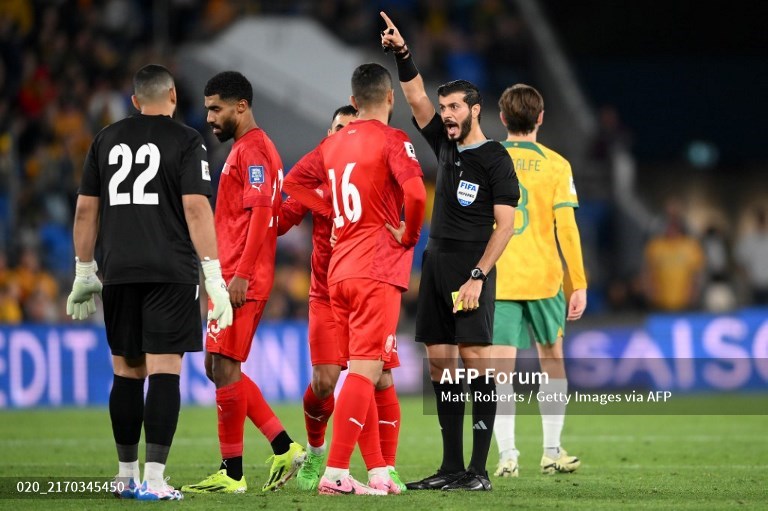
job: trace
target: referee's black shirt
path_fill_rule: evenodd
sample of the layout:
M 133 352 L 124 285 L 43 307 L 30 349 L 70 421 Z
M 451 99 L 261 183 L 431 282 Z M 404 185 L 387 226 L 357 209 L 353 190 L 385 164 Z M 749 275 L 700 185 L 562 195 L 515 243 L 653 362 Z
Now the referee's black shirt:
M 486 243 L 492 234 L 495 221 L 493 205 L 517 206 L 520 194 L 518 181 L 511 158 L 506 150 L 499 142 L 488 140 L 478 145 L 467 146 L 460 150 L 457 143 L 449 140 L 440 116 L 436 112 L 431 121 L 420 131 L 437 156 L 438 167 L 435 198 L 429 237 L 434 239 Z M 419 126 L 413 118 L 414 125 Z
M 97 248 L 100 254 L 99 263 L 106 284 L 141 283 L 164 283 L 195 284 L 199 282 L 199 261 L 192 243 L 183 208 L 182 195 L 189 194 L 211 195 L 211 184 L 206 149 L 198 132 L 166 116 L 150 116 L 138 114 L 107 126 L 95 137 L 86 159 L 79 194 L 100 197 L 100 224 Z

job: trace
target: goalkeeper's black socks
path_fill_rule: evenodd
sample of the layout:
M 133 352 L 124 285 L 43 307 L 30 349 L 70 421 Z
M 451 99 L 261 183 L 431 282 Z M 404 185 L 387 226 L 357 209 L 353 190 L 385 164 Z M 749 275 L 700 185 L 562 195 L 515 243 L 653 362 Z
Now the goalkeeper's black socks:
M 486 465 L 492 437 L 497 407 L 494 394 L 496 386 L 494 380 L 489 383 L 475 379 L 469 385 L 471 391 L 473 406 L 472 411 L 473 421 L 473 445 L 472 454 L 468 470 L 475 474 L 486 475 Z
M 227 473 L 228 477 L 238 481 L 243 477 L 243 472 L 242 455 L 237 457 L 227 458 L 223 460 L 221 464 L 220 469 L 225 469 Z
M 146 444 L 146 462 L 165 464 L 177 426 L 180 408 L 179 375 L 163 373 L 150 375 L 146 401 L 144 409 L 144 424 Z
M 433 381 L 433 387 L 436 397 L 437 412 L 440 425 L 443 443 L 443 460 L 440 468 L 441 472 L 459 472 L 464 471 L 463 442 L 463 429 L 465 405 L 460 396 L 463 392 L 463 386 L 458 383 L 447 384 Z
M 135 379 L 114 375 L 112 387 L 109 398 L 109 409 L 114 439 L 117 447 L 118 458 L 119 462 L 133 462 L 138 460 L 138 449 L 141 433 L 144 411 L 144 379 Z

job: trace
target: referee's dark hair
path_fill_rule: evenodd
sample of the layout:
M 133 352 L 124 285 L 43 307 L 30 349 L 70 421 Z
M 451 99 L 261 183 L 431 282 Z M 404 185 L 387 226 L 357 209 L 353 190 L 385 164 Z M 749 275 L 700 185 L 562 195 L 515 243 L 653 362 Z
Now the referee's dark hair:
M 245 76 L 238 72 L 234 71 L 224 71 L 212 77 L 207 83 L 204 90 L 204 95 L 207 96 L 219 95 L 221 99 L 228 101 L 233 101 L 237 102 L 241 100 L 247 101 L 249 107 L 252 107 L 253 93 L 252 85 Z
M 482 97 L 477 86 L 466 80 L 454 80 L 441 85 L 437 89 L 438 96 L 444 97 L 457 92 L 464 92 L 464 100 L 471 109 L 475 104 L 482 106 Z M 478 115 L 478 120 L 480 119 L 480 115 Z
M 388 92 L 392 90 L 392 80 L 391 75 L 387 69 L 380 65 L 375 63 L 368 63 L 358 66 L 354 71 L 351 80 L 352 95 L 360 108 L 370 105 L 382 103 L 386 100 Z
M 168 69 L 163 66 L 155 64 L 150 64 L 143 67 L 136 72 L 133 78 L 134 94 L 141 103 L 152 102 L 166 98 L 169 91 L 174 88 L 174 79 Z
M 544 109 L 544 100 L 540 93 L 534 88 L 525 84 L 515 84 L 504 91 L 501 96 L 498 104 L 504 119 L 508 132 L 515 134 L 528 134 L 534 131 L 540 114 Z

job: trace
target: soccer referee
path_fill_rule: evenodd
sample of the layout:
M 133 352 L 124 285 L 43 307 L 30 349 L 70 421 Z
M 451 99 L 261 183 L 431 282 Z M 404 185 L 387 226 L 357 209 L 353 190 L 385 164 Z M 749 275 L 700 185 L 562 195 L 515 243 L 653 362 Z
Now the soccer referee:
M 468 382 L 473 396 L 480 396 L 472 405 L 473 439 L 472 457 L 466 471 L 463 456 L 463 434 L 464 402 L 459 399 L 442 399 L 443 396 L 458 396 L 462 391 L 462 382 L 440 383 L 444 371 L 456 369 L 460 356 L 465 367 L 479 370 L 481 375 L 489 365 L 493 331 L 496 272 L 494 266 L 512 236 L 516 206 L 520 195 L 517 178 L 511 160 L 501 143 L 486 139 L 480 127 L 481 97 L 476 86 L 462 79 L 450 82 L 438 87 L 439 115 L 428 97 L 424 85 L 403 38 L 390 19 L 382 12 L 387 28 L 382 34 L 382 46 L 394 53 L 403 92 L 412 110 L 414 123 L 435 152 L 438 162 L 436 192 L 430 235 L 425 252 L 417 305 L 416 341 L 426 343 L 443 442 L 443 461 L 436 474 L 406 485 L 410 490 L 431 489 L 487 491 L 491 489 L 486 467 L 496 409 L 496 402 L 488 397 L 495 391 L 495 383 L 481 378 Z

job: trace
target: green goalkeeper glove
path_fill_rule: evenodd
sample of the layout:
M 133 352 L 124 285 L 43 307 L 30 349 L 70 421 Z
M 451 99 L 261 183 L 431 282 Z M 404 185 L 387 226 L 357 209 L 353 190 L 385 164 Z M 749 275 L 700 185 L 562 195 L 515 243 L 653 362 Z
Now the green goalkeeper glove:
M 68 297 L 66 309 L 67 315 L 71 316 L 74 320 L 84 320 L 96 311 L 95 296 L 97 293 L 101 297 L 102 288 L 102 284 L 96 275 L 98 268 L 96 261 L 82 262 L 76 258 L 76 275 L 73 284 L 72 290 Z
M 201 262 L 205 279 L 205 289 L 213 304 L 213 309 L 208 312 L 208 320 L 216 320 L 219 328 L 223 330 L 232 324 L 233 318 L 233 312 L 229 294 L 227 290 L 227 286 L 223 278 L 219 259 L 211 260 L 207 258 Z

